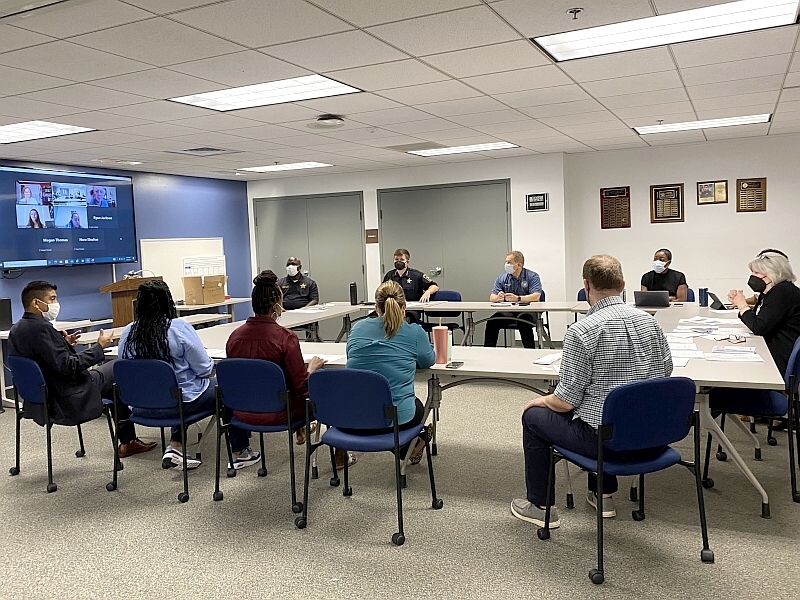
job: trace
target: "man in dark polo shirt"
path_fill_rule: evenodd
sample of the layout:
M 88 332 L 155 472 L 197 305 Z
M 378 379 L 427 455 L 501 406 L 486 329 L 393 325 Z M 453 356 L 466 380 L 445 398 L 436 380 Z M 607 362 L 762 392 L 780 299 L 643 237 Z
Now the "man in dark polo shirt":
M 295 257 L 288 257 L 286 264 L 287 276 L 280 279 L 278 284 L 283 295 L 283 309 L 292 310 L 315 305 L 319 303 L 319 296 L 316 282 L 303 274 L 301 260 Z M 319 336 L 318 323 L 316 322 L 295 329 L 306 331 L 306 341 L 322 341 Z
M 383 281 L 394 281 L 402 287 L 407 302 L 428 302 L 430 298 L 439 288 L 428 275 L 410 267 L 410 252 L 404 248 L 398 248 L 393 255 L 394 269 L 385 274 Z M 417 311 L 407 311 L 406 315 L 409 322 L 417 322 L 421 320 L 421 313 Z

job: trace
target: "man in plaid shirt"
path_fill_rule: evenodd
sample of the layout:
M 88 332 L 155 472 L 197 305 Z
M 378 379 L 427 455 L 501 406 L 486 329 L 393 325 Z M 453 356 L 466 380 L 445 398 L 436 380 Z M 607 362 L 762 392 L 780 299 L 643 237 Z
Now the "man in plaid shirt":
M 555 444 L 589 457 L 597 458 L 597 429 L 601 423 L 605 398 L 612 389 L 622 384 L 645 379 L 670 376 L 673 366 L 669 347 L 659 324 L 652 316 L 625 304 L 620 295 L 625 286 L 620 261 L 608 255 L 596 255 L 587 260 L 583 267 L 583 284 L 591 307 L 584 319 L 569 327 L 565 336 L 558 385 L 553 394 L 531 400 L 525 407 L 522 418 L 527 492 L 527 498 L 512 500 L 511 513 L 518 518 L 544 527 L 545 503 L 555 504 L 554 495 L 547 499 L 547 487 L 550 447 Z M 605 476 L 603 483 L 602 509 L 604 517 L 615 517 L 611 496 L 617 489 L 617 478 Z M 632 453 L 607 453 L 608 460 L 640 460 L 661 452 L 662 447 Z M 588 502 L 597 509 L 596 475 L 589 474 Z M 552 507 L 550 527 L 558 527 L 560 523 L 557 509 Z

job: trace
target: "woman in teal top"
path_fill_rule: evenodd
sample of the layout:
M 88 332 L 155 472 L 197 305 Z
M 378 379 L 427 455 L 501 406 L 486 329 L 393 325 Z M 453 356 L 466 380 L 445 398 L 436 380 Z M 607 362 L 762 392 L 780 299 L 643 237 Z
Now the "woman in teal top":
M 375 295 L 377 317 L 365 319 L 356 323 L 349 334 L 347 344 L 347 367 L 373 371 L 385 376 L 389 381 L 394 405 L 397 406 L 400 429 L 407 429 L 422 423 L 424 408 L 414 391 L 414 376 L 417 368 L 427 368 L 434 364 L 435 355 L 426 333 L 418 324 L 410 324 L 405 321 L 406 300 L 402 289 L 395 281 L 387 281 L 380 285 Z M 413 463 L 419 447 L 424 449 L 424 444 L 420 443 L 412 456 Z M 376 433 L 391 432 L 391 428 L 373 432 Z

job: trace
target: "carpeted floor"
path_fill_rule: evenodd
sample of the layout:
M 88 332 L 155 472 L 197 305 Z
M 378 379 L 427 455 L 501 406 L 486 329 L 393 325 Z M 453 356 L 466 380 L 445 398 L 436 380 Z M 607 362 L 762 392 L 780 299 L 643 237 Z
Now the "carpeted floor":
M 731 436 L 772 498 L 772 520 L 760 519 L 760 498 L 731 463 L 712 462 L 713 489 L 706 492 L 711 544 L 717 564 L 699 562 L 701 543 L 692 475 L 679 466 L 647 478 L 647 520 L 634 523 L 625 479 L 615 500 L 619 517 L 606 523 L 606 584 L 594 587 L 586 575 L 595 562 L 595 514 L 585 501 L 585 477 L 572 470 L 577 502 L 574 510 L 561 509 L 562 525 L 546 543 L 537 539 L 535 527 L 509 516 L 510 499 L 525 496 L 519 413 L 529 394 L 516 388 L 483 384 L 459 387 L 444 393 L 438 457 L 434 457 L 438 490 L 445 503 L 442 511 L 431 510 L 425 463 L 411 469 L 404 495 L 407 542 L 395 548 L 389 540 L 396 529 L 392 455 L 362 455 L 351 473 L 354 496 L 346 498 L 328 483 L 328 468 L 312 483 L 308 529 L 295 530 L 289 499 L 287 441 L 283 435 L 267 436 L 268 477 L 260 479 L 253 466 L 222 482 L 225 500 L 213 503 L 213 435 L 202 444 L 204 464 L 190 475 L 190 502 L 179 505 L 180 471 L 160 469 L 160 451 L 126 459 L 117 492 L 104 489 L 111 476 L 111 452 L 106 423 L 102 419 L 84 426 L 87 457 L 76 459 L 77 439 L 74 429 L 54 428 L 55 493 L 47 495 L 44 430 L 24 421 L 22 474 L 0 479 L 0 534 L 2 599 L 299 598 L 486 598 L 565 599 L 800 598 L 800 583 L 794 558 L 800 531 L 800 507 L 790 499 L 786 434 L 778 434 L 778 447 L 763 446 L 763 462 L 755 462 L 738 431 Z M 13 408 L 0 415 L 0 462 L 4 469 L 13 463 Z M 158 440 L 158 431 L 142 429 L 139 437 Z M 297 474 L 301 480 L 304 451 L 299 448 Z M 563 507 L 564 487 L 559 480 L 558 500 Z M 684 442 L 679 448 L 690 459 L 690 446 Z M 425 382 L 418 380 L 418 393 L 424 398 Z

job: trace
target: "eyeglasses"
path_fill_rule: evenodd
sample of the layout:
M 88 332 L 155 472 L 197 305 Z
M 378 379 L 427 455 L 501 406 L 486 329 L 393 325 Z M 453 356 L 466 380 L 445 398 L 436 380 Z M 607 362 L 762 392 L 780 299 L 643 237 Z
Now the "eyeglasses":
M 733 343 L 739 343 L 746 342 L 746 336 L 742 335 L 735 334 L 731 334 L 728 336 L 728 340 Z

